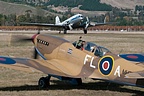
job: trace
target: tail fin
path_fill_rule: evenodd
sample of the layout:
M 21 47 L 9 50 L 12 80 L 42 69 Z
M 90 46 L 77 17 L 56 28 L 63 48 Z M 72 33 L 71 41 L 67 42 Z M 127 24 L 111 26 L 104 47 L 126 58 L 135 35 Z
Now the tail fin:
M 110 22 L 109 21 L 109 16 L 107 14 L 104 19 L 104 23 Z
M 55 24 L 57 24 L 61 23 L 59 17 L 57 15 L 55 19 Z

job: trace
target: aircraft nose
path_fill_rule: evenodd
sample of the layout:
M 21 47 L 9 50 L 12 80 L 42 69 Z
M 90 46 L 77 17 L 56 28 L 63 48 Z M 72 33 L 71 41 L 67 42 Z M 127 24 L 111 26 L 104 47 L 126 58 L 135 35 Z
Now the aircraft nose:
M 36 38 L 38 34 L 36 34 L 31 37 L 33 43 L 35 43 L 35 38 Z

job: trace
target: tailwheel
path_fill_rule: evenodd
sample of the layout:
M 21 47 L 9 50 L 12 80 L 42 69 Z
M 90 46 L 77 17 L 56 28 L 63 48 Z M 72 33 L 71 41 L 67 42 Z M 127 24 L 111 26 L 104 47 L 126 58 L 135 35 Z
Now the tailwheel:
M 44 88 L 48 88 L 50 85 L 50 77 L 52 76 L 48 76 L 46 77 L 41 77 L 38 82 L 38 84 L 39 88 L 43 89 Z

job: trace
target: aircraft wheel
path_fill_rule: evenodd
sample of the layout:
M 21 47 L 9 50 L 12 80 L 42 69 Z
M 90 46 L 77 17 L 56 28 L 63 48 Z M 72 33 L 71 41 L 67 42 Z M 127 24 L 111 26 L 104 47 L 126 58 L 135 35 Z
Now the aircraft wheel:
M 77 78 L 76 80 L 78 84 L 78 85 L 82 85 L 82 79 L 81 78 Z
M 38 82 L 39 89 L 40 88 L 47 88 L 50 84 L 49 80 L 50 82 L 50 78 L 45 77 L 41 77 Z
M 87 34 L 87 30 L 84 30 L 84 34 Z
M 67 30 L 64 30 L 64 34 L 67 34 Z

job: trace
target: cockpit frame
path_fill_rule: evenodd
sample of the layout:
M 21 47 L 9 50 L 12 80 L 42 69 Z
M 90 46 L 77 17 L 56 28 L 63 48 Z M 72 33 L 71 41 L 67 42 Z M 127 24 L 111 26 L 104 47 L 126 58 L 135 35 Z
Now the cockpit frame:
M 90 42 L 86 42 L 86 44 L 84 48 L 86 50 L 90 52 L 94 53 L 95 56 L 101 57 L 105 55 L 106 53 L 110 52 L 107 48 L 97 45 L 94 43 Z

